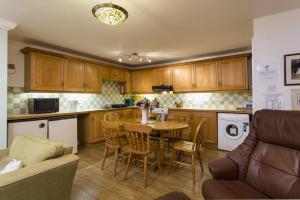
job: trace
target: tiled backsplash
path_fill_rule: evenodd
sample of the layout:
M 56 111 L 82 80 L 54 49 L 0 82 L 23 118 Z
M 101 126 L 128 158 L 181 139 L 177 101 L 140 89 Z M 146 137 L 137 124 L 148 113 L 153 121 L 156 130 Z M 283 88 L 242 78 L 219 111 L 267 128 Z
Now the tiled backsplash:
M 220 92 L 216 93 L 192 93 L 170 94 L 149 94 L 141 95 L 152 100 L 156 97 L 162 107 L 175 107 L 175 101 L 182 99 L 184 104 L 183 106 L 186 108 L 191 108 L 214 109 L 234 109 L 237 107 L 242 106 L 247 103 L 252 103 L 252 94 L 249 92 Z
M 108 81 L 103 81 L 102 92 L 101 94 L 95 94 L 73 93 L 24 93 L 24 88 L 16 88 L 8 87 L 8 114 L 12 114 L 27 113 L 28 111 L 27 106 L 27 102 L 28 98 L 59 98 L 60 102 L 60 110 L 63 111 L 68 109 L 68 101 L 73 100 L 78 100 L 79 104 L 78 109 L 83 110 L 101 108 L 103 104 L 124 103 L 124 99 L 131 96 L 125 95 L 121 95 L 119 91 L 119 86 L 120 86 L 118 82 Z
M 73 100 L 79 100 L 79 109 L 82 110 L 101 108 L 103 104 L 124 103 L 124 98 L 130 98 L 131 95 L 121 95 L 119 91 L 119 82 L 103 81 L 102 93 L 101 94 L 55 93 L 24 93 L 24 88 L 16 88 L 8 87 L 8 114 L 12 114 L 27 113 L 27 102 L 28 98 L 60 98 L 60 110 L 63 111 L 68 109 L 68 101 Z M 175 107 L 174 102 L 182 99 L 184 103 L 184 107 L 189 108 L 218 109 L 234 109 L 239 106 L 242 106 L 246 103 L 252 103 L 252 94 L 248 92 L 220 92 L 218 93 L 191 93 L 169 94 L 146 94 L 142 95 L 152 100 L 157 98 L 161 106 L 168 107 Z

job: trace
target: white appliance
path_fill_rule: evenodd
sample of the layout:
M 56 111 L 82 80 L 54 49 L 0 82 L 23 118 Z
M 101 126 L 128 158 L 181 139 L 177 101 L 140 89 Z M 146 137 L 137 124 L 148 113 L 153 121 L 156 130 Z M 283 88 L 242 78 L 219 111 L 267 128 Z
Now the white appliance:
M 39 119 L 40 120 L 34 120 L 30 119 L 32 120 L 24 120 L 12 121 L 8 123 L 8 146 L 9 148 L 14 138 L 19 135 L 24 134 L 29 134 L 40 137 L 45 138 L 47 138 L 48 132 L 48 121 Z
M 8 148 L 15 137 L 22 134 L 28 134 L 44 138 L 47 138 L 51 140 L 67 144 L 73 145 L 73 153 L 77 153 L 77 147 L 78 143 L 77 138 L 77 116 L 64 116 L 60 117 L 56 117 L 45 119 L 32 119 L 26 120 L 12 121 L 8 123 Z
M 234 150 L 236 147 L 242 143 L 249 133 L 249 115 L 247 114 L 239 114 L 223 113 L 219 113 L 218 116 L 218 149 L 230 151 Z
M 77 117 L 75 116 L 64 116 L 62 117 L 57 117 L 49 118 L 48 123 L 48 138 L 51 140 L 64 143 L 67 144 L 73 145 L 73 153 L 77 153 L 78 140 L 77 139 Z

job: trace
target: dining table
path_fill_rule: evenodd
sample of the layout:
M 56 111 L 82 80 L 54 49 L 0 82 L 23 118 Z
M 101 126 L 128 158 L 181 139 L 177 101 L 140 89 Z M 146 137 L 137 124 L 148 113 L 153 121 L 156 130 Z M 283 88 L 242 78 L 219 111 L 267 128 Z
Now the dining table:
M 166 160 L 164 146 L 165 148 L 165 139 L 171 131 L 181 131 L 189 127 L 189 125 L 185 123 L 181 122 L 171 121 L 151 120 L 147 120 L 149 121 L 145 124 L 142 125 L 146 125 L 149 126 L 152 128 L 153 134 L 157 134 L 159 135 L 160 149 L 160 153 L 161 161 L 163 162 Z M 141 121 L 141 119 L 126 119 L 118 121 L 121 123 L 138 124 L 142 124 Z

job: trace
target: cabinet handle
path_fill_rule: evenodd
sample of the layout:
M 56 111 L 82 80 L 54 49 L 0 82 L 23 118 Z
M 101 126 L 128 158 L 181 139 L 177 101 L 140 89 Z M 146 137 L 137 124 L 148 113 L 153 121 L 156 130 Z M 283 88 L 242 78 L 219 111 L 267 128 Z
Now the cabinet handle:
M 61 85 L 62 89 L 64 86 L 64 82 L 62 80 Z
M 42 123 L 40 125 L 39 123 L 39 128 L 44 128 L 46 126 L 44 125 L 46 124 Z

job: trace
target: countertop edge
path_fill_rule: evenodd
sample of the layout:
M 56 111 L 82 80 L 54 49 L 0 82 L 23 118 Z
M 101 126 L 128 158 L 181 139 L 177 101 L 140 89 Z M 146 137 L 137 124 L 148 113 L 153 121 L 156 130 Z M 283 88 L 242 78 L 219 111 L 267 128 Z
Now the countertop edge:
M 30 119 L 34 119 L 45 118 L 62 116 L 77 115 L 81 115 L 99 112 L 115 111 L 120 110 L 132 109 L 139 108 L 134 106 L 132 107 L 117 108 L 111 109 L 103 109 L 87 110 L 71 112 L 48 113 L 42 114 L 16 114 L 8 115 L 7 121 L 23 120 Z M 191 108 L 169 108 L 169 110 L 183 111 L 196 112 L 207 112 L 226 113 L 233 113 L 244 114 L 248 114 L 252 115 L 253 114 L 252 110 L 240 110 L 220 109 L 211 109 Z

